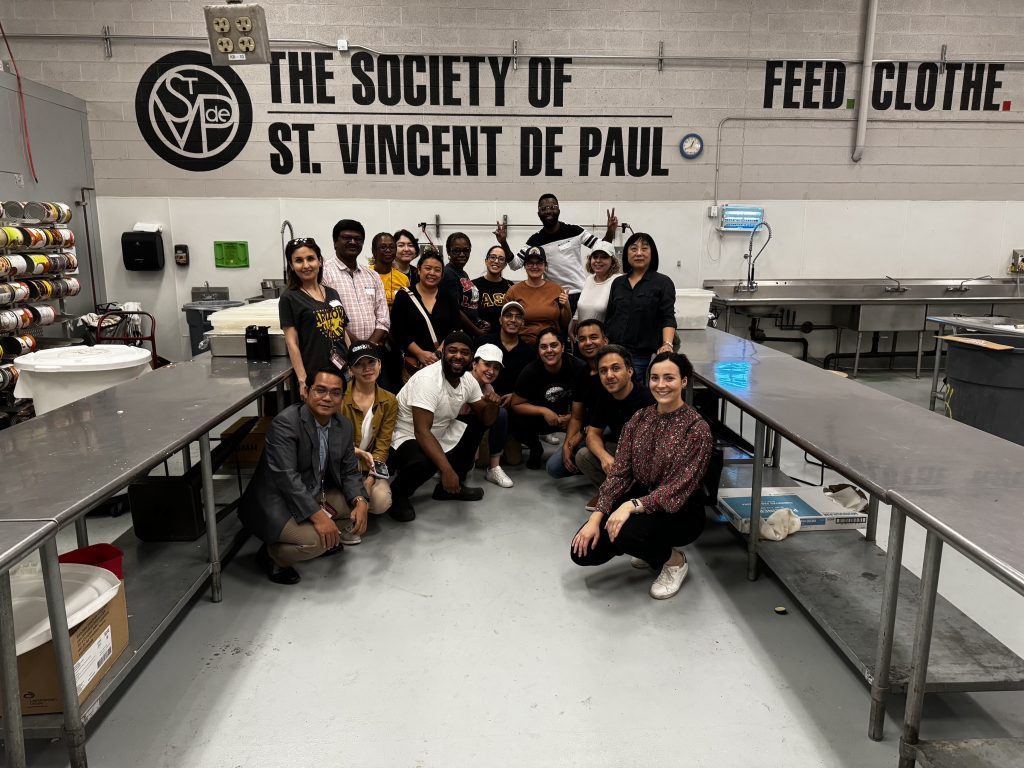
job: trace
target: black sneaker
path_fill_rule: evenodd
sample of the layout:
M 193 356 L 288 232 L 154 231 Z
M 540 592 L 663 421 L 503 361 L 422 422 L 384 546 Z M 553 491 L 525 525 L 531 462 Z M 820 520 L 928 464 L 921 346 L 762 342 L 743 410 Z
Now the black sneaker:
M 290 585 L 297 583 L 302 579 L 295 569 L 289 566 L 281 567 L 276 564 L 269 555 L 266 544 L 262 544 L 256 554 L 256 559 L 257 563 L 266 574 L 269 580 L 277 584 Z
M 408 498 L 393 497 L 392 504 L 388 511 L 391 518 L 398 522 L 409 522 L 415 519 L 416 514 L 414 509 Z
M 477 501 L 483 499 L 484 493 L 483 488 L 462 485 L 458 493 L 450 493 L 445 490 L 441 484 L 437 484 L 434 489 L 432 496 L 433 499 L 447 501 Z
M 534 470 L 541 469 L 543 465 L 543 448 L 539 441 L 535 445 L 531 445 L 529 449 L 529 454 L 526 463 L 526 468 Z

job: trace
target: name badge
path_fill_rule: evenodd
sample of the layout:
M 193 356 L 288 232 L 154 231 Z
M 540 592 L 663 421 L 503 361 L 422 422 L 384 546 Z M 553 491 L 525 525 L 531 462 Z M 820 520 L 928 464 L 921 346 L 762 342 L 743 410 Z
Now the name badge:
M 340 301 L 336 299 L 329 301 L 329 306 L 339 308 L 343 307 Z
M 375 289 L 371 287 L 367 287 L 369 288 L 364 288 L 364 292 L 367 296 L 371 296 L 375 295 Z
M 565 242 L 559 243 L 558 247 L 560 251 L 564 251 L 570 249 L 572 244 L 571 241 L 563 241 Z

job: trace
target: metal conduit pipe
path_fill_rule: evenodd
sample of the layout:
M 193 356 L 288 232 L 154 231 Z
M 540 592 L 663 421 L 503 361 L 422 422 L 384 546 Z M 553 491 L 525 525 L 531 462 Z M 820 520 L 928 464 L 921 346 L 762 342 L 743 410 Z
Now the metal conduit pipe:
M 763 63 L 780 57 L 767 56 L 663 55 L 657 53 L 643 54 L 602 54 L 572 53 L 573 60 L 604 60 L 670 62 L 701 64 L 723 63 L 740 64 Z M 138 42 L 173 42 L 208 43 L 208 37 L 194 36 L 78 33 L 7 33 L 9 39 L 42 40 L 63 39 Z M 998 63 L 1010 66 L 1024 65 L 1024 58 L 979 58 L 955 59 L 928 57 L 921 58 L 879 59 L 874 61 L 881 63 L 932 63 L 950 64 L 961 63 Z M 361 51 L 379 55 L 453 55 L 449 51 L 382 51 L 369 47 L 349 42 L 347 51 Z M 297 47 L 323 48 L 338 51 L 337 43 L 306 39 L 271 39 L 269 43 Z M 811 60 L 829 63 L 862 64 L 862 59 L 801 53 L 785 55 L 787 59 Z M 503 55 L 552 58 L 566 56 L 564 51 L 550 53 L 514 51 L 510 54 L 503 51 L 464 51 L 461 55 Z
M 865 17 L 860 89 L 855 136 L 854 148 L 851 158 L 854 162 L 860 162 L 864 153 L 864 146 L 866 135 L 869 107 L 869 102 L 873 68 L 873 55 L 878 6 L 878 0 L 868 0 Z

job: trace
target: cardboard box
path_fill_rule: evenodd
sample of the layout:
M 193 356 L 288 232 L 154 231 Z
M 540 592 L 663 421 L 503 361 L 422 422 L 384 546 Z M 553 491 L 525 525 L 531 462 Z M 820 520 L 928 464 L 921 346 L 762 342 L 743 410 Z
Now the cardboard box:
M 761 518 L 765 519 L 778 509 L 790 508 L 801 518 L 800 532 L 864 528 L 867 523 L 867 514 L 863 512 L 851 512 L 825 496 L 820 488 L 778 488 L 768 487 L 762 489 Z M 730 523 L 742 533 L 750 533 L 751 489 L 723 488 L 719 490 L 719 507 Z
M 80 702 L 84 701 L 128 646 L 128 619 L 123 581 L 114 599 L 70 631 L 72 655 Z M 52 640 L 18 657 L 19 688 L 23 715 L 63 713 L 63 704 Z
M 258 463 L 265 446 L 267 431 L 272 421 L 272 417 L 261 417 L 253 428 L 242 440 L 232 458 L 227 459 L 223 466 L 228 467 L 255 467 Z M 235 422 L 222 433 L 222 438 L 230 437 L 249 417 L 243 417 Z

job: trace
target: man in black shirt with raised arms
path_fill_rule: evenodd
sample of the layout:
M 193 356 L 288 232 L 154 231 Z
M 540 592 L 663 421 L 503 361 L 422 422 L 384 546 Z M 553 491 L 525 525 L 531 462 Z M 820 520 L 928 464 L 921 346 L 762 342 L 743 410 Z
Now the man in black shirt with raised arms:
M 560 222 L 560 210 L 557 197 L 547 192 L 538 199 L 538 216 L 543 224 L 542 228 L 528 239 L 526 244 L 515 256 L 507 242 L 507 226 L 499 221 L 494 234 L 498 242 L 504 249 L 508 265 L 515 270 L 522 269 L 528 250 L 533 247 L 543 248 L 547 259 L 547 278 L 562 286 L 569 296 L 571 309 L 574 313 L 585 279 L 581 249 L 583 245 L 591 249 L 598 241 L 598 237 L 579 226 Z M 603 239 L 611 244 L 619 224 L 614 208 L 607 211 L 607 228 Z

